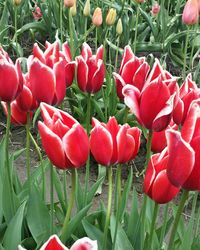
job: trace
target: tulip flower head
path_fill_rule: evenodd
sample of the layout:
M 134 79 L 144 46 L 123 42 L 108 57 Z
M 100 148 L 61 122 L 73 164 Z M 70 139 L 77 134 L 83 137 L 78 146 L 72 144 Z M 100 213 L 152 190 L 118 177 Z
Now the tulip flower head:
M 112 26 L 115 22 L 117 13 L 116 15 L 116 9 L 111 8 L 108 13 L 106 17 L 106 24 L 110 26 Z
M 76 0 L 74 1 L 74 5 L 70 8 L 70 12 L 72 16 L 76 16 L 77 12 Z
M 168 203 L 170 201 L 177 195 L 180 189 L 172 184 L 171 183 L 167 175 L 167 168 L 168 158 L 167 151 L 165 148 L 161 153 L 155 154 L 151 156 L 147 169 L 144 180 L 144 192 L 152 199 L 156 202 L 160 204 Z
M 15 6 L 19 6 L 21 4 L 21 0 L 13 0 L 13 2 Z
M 37 21 L 42 18 L 42 14 L 41 10 L 39 6 L 35 5 L 34 10 L 32 12 L 33 18 Z
M 101 8 L 97 7 L 94 12 L 93 14 L 92 21 L 93 25 L 97 27 L 101 26 L 103 21 L 102 12 Z
M 143 87 L 145 83 L 150 67 L 147 62 L 146 62 L 144 57 L 139 58 L 135 56 L 130 47 L 131 46 L 126 46 L 124 50 L 124 52 L 121 63 L 119 71 L 119 73 L 113 73 L 116 83 L 117 93 L 118 97 L 123 101 L 124 97 L 122 93 L 122 89 L 126 84 L 130 84 L 134 86 L 140 90 L 142 90 Z
M 105 73 L 105 67 L 103 61 L 103 46 L 99 47 L 97 51 L 96 55 L 92 55 L 92 51 L 90 47 L 87 43 L 84 43 L 82 48 L 81 55 L 77 57 L 76 56 L 77 68 L 77 79 L 78 85 L 82 92 L 94 93 L 98 92 L 101 88 L 103 84 Z
M 120 18 L 117 23 L 116 27 L 116 31 L 119 36 L 123 33 L 123 27 L 121 18 Z
M 83 12 L 84 16 L 88 17 L 90 14 L 90 0 L 86 0 Z
M 17 60 L 16 61 L 15 65 L 9 57 L 7 53 L 0 46 L 0 97 L 1 101 L 8 102 L 15 100 L 22 90 L 23 86 L 23 80 L 19 59 Z
M 125 163 L 129 161 L 134 159 L 138 152 L 140 145 L 140 140 L 141 130 L 135 127 L 131 128 L 128 124 L 119 125 L 115 117 L 111 117 L 107 124 L 100 123 L 97 119 L 93 118 L 93 128 L 91 132 L 90 139 L 90 145 L 91 151 L 96 161 L 102 165 L 107 166 L 119 163 Z
M 157 15 L 160 11 L 160 6 L 157 2 L 152 5 L 152 9 L 151 12 L 153 16 L 157 16 Z
M 199 17 L 199 5 L 198 0 L 187 0 L 187 1 L 184 8 L 182 16 L 182 22 L 187 25 L 192 25 L 198 23 Z
M 53 164 L 57 167 L 61 169 L 74 168 L 78 168 L 82 166 L 86 163 L 88 157 L 89 151 L 89 143 L 87 135 L 85 131 L 81 125 L 71 116 L 67 113 L 63 111 L 41 102 L 40 106 L 42 115 L 44 122 L 39 121 L 38 125 L 39 131 L 41 137 L 42 143 L 47 155 Z M 54 145 L 54 147 L 51 146 Z
M 60 240 L 57 235 L 52 235 L 49 239 L 40 249 L 41 250 L 53 250 L 51 249 L 58 250 L 83 250 L 81 249 L 88 250 L 98 250 L 97 243 L 97 241 L 94 241 L 90 239 L 87 237 L 82 238 L 78 240 L 72 245 L 70 249 L 65 246 Z M 23 246 L 18 246 L 18 250 L 27 250 L 22 247 Z
M 64 0 L 64 6 L 68 8 L 74 7 L 73 6 L 75 2 L 75 0 Z

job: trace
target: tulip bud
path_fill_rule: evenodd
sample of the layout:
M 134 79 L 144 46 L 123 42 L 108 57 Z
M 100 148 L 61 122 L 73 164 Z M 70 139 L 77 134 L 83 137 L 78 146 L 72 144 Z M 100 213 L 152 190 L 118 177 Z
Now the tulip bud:
M 116 19 L 116 9 L 111 8 L 108 13 L 106 19 L 106 24 L 110 26 L 114 24 Z
M 153 16 L 156 16 L 160 11 L 160 5 L 156 2 L 157 3 L 153 4 L 151 12 Z
M 76 1 L 75 1 L 73 6 L 70 8 L 70 12 L 72 16 L 76 16 L 77 12 Z
M 187 25 L 192 25 L 197 23 L 199 18 L 199 11 L 198 0 L 188 0 L 185 5 L 183 12 L 182 18 L 182 22 Z
M 75 2 L 75 0 L 64 0 L 64 6 L 68 8 L 74 7 L 73 6 Z
M 103 21 L 102 15 L 102 11 L 101 8 L 97 7 L 94 12 L 93 14 L 92 21 L 93 25 L 95 25 L 97 27 L 101 25 Z
M 117 34 L 120 35 L 122 34 L 123 30 L 122 22 L 121 18 L 120 18 L 117 23 L 116 30 Z
M 86 1 L 83 12 L 84 16 L 86 16 L 86 17 L 90 15 L 90 0 L 86 0 Z
M 21 0 L 13 0 L 13 2 L 15 6 L 19 6 L 21 4 Z
M 137 3 L 144 3 L 145 0 L 133 0 Z

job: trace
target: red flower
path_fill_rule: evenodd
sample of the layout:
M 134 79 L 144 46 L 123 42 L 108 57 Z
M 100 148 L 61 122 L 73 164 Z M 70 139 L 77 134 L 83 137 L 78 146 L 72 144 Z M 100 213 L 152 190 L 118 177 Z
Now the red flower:
M 92 93 L 96 93 L 97 92 L 101 89 L 104 79 L 105 73 L 105 69 L 103 61 L 103 46 L 102 46 L 97 50 L 97 54 L 96 55 L 92 55 L 92 51 L 88 44 L 84 42 L 83 47 L 80 56 L 76 57 L 77 67 L 77 80 L 79 88 L 84 92 Z
M 188 110 L 192 101 L 197 99 L 200 98 L 200 90 L 194 81 L 192 81 L 192 77 L 191 74 L 189 74 L 184 82 L 181 86 L 180 88 L 180 92 L 177 105 L 175 107 L 173 113 L 173 118 L 174 122 L 178 125 L 183 124 L 186 118 Z
M 193 102 L 190 107 L 189 111 L 183 126 L 181 132 L 176 132 L 172 130 L 168 130 L 166 133 L 168 146 L 169 157 L 168 168 L 167 172 L 169 178 L 172 183 L 178 187 L 182 187 L 189 190 L 200 190 L 200 146 L 199 148 L 200 140 L 200 110 L 199 103 L 200 105 L 200 100 Z
M 199 5 L 198 0 L 188 0 L 185 5 L 183 12 L 182 18 L 182 22 L 187 25 L 192 25 L 198 23 L 199 17 Z
M 36 21 L 40 19 L 42 17 L 42 13 L 40 7 L 39 7 L 36 5 L 35 4 L 34 10 L 32 12 L 33 17 Z
M 140 129 L 136 128 L 137 127 L 132 128 L 127 124 L 122 125 L 118 125 L 117 121 L 115 117 L 111 117 L 107 124 L 100 123 L 97 119 L 93 118 L 93 128 L 91 132 L 90 141 L 90 145 L 91 151 L 96 161 L 101 164 L 107 166 L 119 163 L 125 163 L 131 160 L 133 160 L 138 152 L 140 144 L 140 137 L 141 133 Z
M 12 101 L 18 96 L 22 89 L 23 85 L 23 79 L 20 66 L 19 60 L 16 61 L 15 66 L 13 63 L 6 52 L 0 46 L 0 99 L 5 102 L 10 102 Z
M 116 82 L 117 94 L 120 99 L 123 99 L 124 97 L 122 93 L 122 89 L 127 83 L 136 87 L 141 91 L 145 83 L 147 75 L 149 71 L 150 67 L 147 62 L 146 62 L 144 57 L 139 58 L 135 56 L 130 47 L 131 46 L 126 46 L 124 50 L 124 52 L 120 67 L 119 74 L 115 73 L 113 73 Z
M 171 184 L 167 175 L 167 169 L 168 157 L 166 149 L 160 153 L 152 155 L 145 175 L 144 182 L 144 192 L 152 199 L 156 202 L 162 204 L 166 203 L 170 201 L 176 196 L 180 189 L 175 186 Z
M 40 104 L 43 120 L 44 118 L 44 122 L 39 121 L 38 126 L 40 135 L 42 140 L 42 144 L 45 150 L 47 155 L 53 164 L 57 167 L 62 169 L 71 168 L 78 168 L 82 166 L 86 163 L 88 157 L 89 151 L 89 143 L 87 135 L 85 131 L 81 125 L 71 116 L 63 111 L 53 107 L 44 103 Z
M 176 78 L 173 78 L 168 72 L 168 74 L 164 72 L 164 76 L 161 72 L 157 78 L 154 76 L 157 75 L 157 70 L 151 72 L 145 85 L 141 92 L 137 88 L 129 84 L 123 87 L 123 95 L 125 96 L 124 100 L 126 105 L 131 109 L 131 111 L 137 118 L 139 123 L 146 127 L 147 129 L 151 129 L 158 132 L 163 130 L 167 127 L 170 122 L 172 115 L 173 109 L 176 104 L 177 100 L 177 96 L 178 86 L 176 82 Z M 153 68 L 156 69 L 156 67 Z
M 33 51 L 33 55 L 28 58 L 29 76 L 30 84 L 33 94 L 33 95 L 38 102 L 45 102 L 49 104 L 60 104 L 63 100 L 65 96 L 66 88 L 68 86 L 72 83 L 73 79 L 74 71 L 74 63 L 70 61 L 70 52 L 66 43 L 63 46 L 64 51 L 62 52 L 59 51 L 59 45 L 57 41 L 53 44 L 47 43 L 47 48 L 44 53 L 40 50 L 37 44 L 34 45 Z
M 65 246 L 64 245 L 60 240 L 57 235 L 52 235 L 49 239 L 40 249 L 41 250 L 77 250 L 97 250 L 97 241 L 94 241 L 90 239 L 87 237 L 82 238 L 78 240 L 74 243 L 70 249 L 69 249 Z M 24 247 L 18 246 L 18 250 L 27 250 L 23 248 Z

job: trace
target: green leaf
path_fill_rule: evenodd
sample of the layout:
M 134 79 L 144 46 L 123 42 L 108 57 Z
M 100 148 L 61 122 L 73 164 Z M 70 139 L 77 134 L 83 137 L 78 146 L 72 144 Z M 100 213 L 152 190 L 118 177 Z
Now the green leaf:
M 120 224 L 121 223 L 118 223 L 117 234 L 116 241 L 115 250 L 120 250 L 125 249 L 130 250 L 134 250 L 134 249 L 125 232 Z M 114 240 L 115 228 L 116 224 L 116 220 L 114 216 L 112 215 L 111 217 L 110 226 L 112 241 Z
M 104 176 L 102 177 L 95 182 L 91 188 L 90 192 L 87 194 L 87 204 L 91 202 L 94 197 L 96 193 L 96 192 L 103 182 L 103 181 L 105 177 Z
M 18 29 L 16 33 L 18 37 L 21 33 L 22 35 L 25 31 L 29 31 L 31 29 L 36 29 L 38 31 L 44 32 L 46 31 L 46 27 L 43 22 L 34 22 L 26 24 L 19 29 Z
M 22 243 L 21 242 L 22 231 L 22 227 L 24 212 L 26 204 L 26 202 L 25 202 L 18 208 L 17 212 L 10 222 L 4 236 L 3 242 L 6 249 L 7 250 L 12 250 L 17 249 L 18 244 Z
M 29 229 L 34 239 L 38 245 L 39 245 L 49 237 L 50 233 L 50 217 L 48 209 L 41 197 L 41 194 L 35 186 L 34 184 L 31 188 L 31 192 L 29 198 L 27 206 L 27 221 Z

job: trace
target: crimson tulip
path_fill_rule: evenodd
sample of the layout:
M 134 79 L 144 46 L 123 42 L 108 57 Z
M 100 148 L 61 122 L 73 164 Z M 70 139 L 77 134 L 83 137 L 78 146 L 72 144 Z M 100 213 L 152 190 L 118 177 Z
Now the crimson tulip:
M 200 90 L 194 81 L 192 81 L 192 77 L 190 73 L 186 78 L 184 82 L 181 86 L 180 88 L 180 92 L 177 105 L 175 107 L 173 113 L 173 118 L 174 122 L 178 125 L 183 125 L 184 122 L 186 118 L 188 110 L 192 101 L 196 100 L 196 99 L 200 98 Z
M 119 74 L 115 73 L 113 73 L 116 83 L 117 94 L 120 99 L 123 99 L 124 97 L 122 93 L 122 89 L 126 84 L 130 84 L 136 87 L 141 91 L 145 83 L 150 67 L 147 62 L 146 62 L 144 57 L 139 58 L 135 56 L 130 47 L 131 46 L 126 46 L 124 50 L 124 52 L 119 71 Z
M 178 193 L 180 189 L 172 184 L 169 179 L 167 173 L 168 154 L 166 149 L 164 149 L 161 153 L 155 154 L 151 156 L 147 169 L 144 180 L 144 192 L 152 199 L 156 202 L 160 204 L 163 204 L 168 202 L 172 200 Z
M 86 133 L 82 126 L 71 116 L 67 113 L 63 111 L 41 102 L 40 106 L 42 115 L 44 122 L 39 121 L 38 125 L 39 131 L 41 137 L 42 143 L 47 155 L 53 164 L 57 167 L 62 169 L 71 168 L 78 168 L 82 166 L 86 163 L 89 153 L 89 141 Z
M 104 80 L 105 73 L 105 69 L 103 61 L 103 46 L 99 47 L 97 51 L 96 55 L 92 55 L 92 51 L 88 44 L 84 42 L 83 47 L 80 56 L 76 57 L 77 67 L 77 82 L 79 87 L 83 92 L 94 93 L 98 92 L 101 88 Z
M 91 132 L 90 139 L 90 145 L 91 151 L 96 161 L 101 164 L 107 166 L 119 163 L 125 163 L 129 161 L 134 159 L 138 152 L 140 144 L 140 140 L 141 130 L 135 127 L 131 127 L 127 124 L 119 125 L 115 117 L 111 117 L 107 124 L 101 123 L 95 118 L 92 119 L 93 123 L 93 128 Z
M 5 102 L 10 102 L 16 99 L 17 95 L 18 96 L 22 89 L 23 85 L 23 79 L 19 60 L 20 59 L 16 60 L 15 66 L 14 64 L 2 47 L 0 47 L 0 99 Z
M 73 80 L 74 70 L 74 62 L 70 62 L 70 52 L 69 48 L 66 43 L 63 46 L 63 52 L 59 52 L 59 45 L 57 41 L 53 44 L 46 43 L 47 48 L 44 53 L 40 50 L 37 44 L 34 44 L 33 55 L 28 58 L 29 78 L 30 84 L 33 94 L 34 98 L 39 102 L 45 102 L 49 104 L 60 104 L 63 100 L 65 96 L 66 88 L 71 84 Z
M 57 235 L 52 235 L 49 239 L 40 249 L 41 250 L 84 250 L 96 250 L 98 249 L 97 245 L 97 241 L 94 241 L 90 239 L 87 237 L 82 238 L 78 240 L 72 245 L 70 249 L 67 248 L 60 240 Z M 22 247 L 23 246 L 18 246 L 18 250 L 27 250 Z
M 171 120 L 173 110 L 175 105 L 177 101 L 177 96 L 176 98 L 178 86 L 175 78 L 172 78 L 164 80 L 161 73 L 159 76 L 147 84 L 143 88 L 141 92 L 139 89 L 129 84 L 123 87 L 123 91 L 122 92 L 125 98 L 124 97 L 125 104 L 129 107 L 131 111 L 136 117 L 139 123 L 148 129 L 158 132 L 164 130 L 169 124 Z
M 198 23 L 199 17 L 199 5 L 198 0 L 188 0 L 185 5 L 182 16 L 182 22 L 187 25 L 192 25 Z
M 167 145 L 166 136 L 165 134 L 166 130 L 172 128 L 170 129 L 178 130 L 178 125 L 174 124 L 174 123 L 172 120 L 165 130 L 158 132 L 153 132 L 152 134 L 151 151 L 155 152 L 156 153 L 163 151 L 164 149 Z
M 169 158 L 167 170 L 168 176 L 170 180 L 174 185 L 178 187 L 182 187 L 188 190 L 200 190 L 200 146 L 199 148 L 200 140 L 200 105 L 200 99 L 197 101 L 193 101 L 188 112 L 187 116 L 182 128 L 181 133 L 173 130 L 167 130 L 166 134 L 168 146 Z

